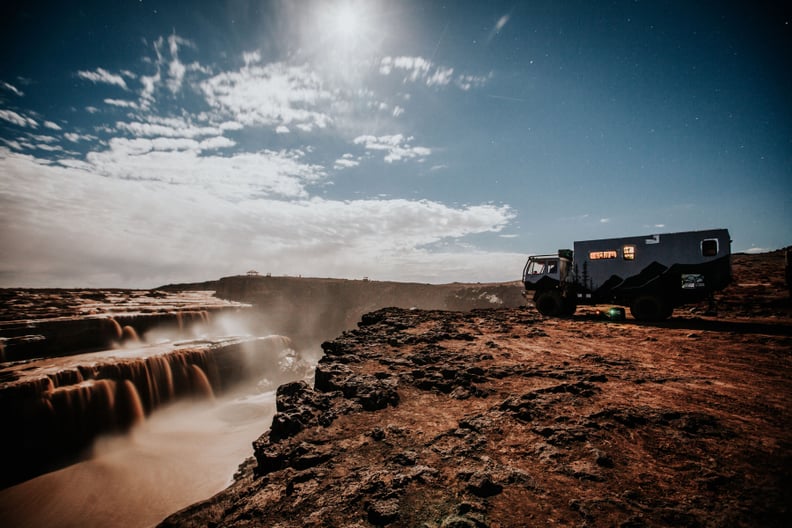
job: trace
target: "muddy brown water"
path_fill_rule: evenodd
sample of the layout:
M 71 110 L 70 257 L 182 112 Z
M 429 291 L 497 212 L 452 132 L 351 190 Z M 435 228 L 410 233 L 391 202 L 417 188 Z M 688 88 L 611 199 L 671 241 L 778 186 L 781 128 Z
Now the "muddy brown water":
M 215 401 L 181 402 L 158 411 L 124 435 L 102 437 L 93 446 L 93 456 L 89 459 L 0 491 L 0 526 L 29 527 L 53 526 L 68 527 L 103 527 L 110 526 L 143 527 L 154 526 L 170 513 L 211 496 L 228 485 L 240 462 L 252 455 L 252 442 L 268 428 L 275 410 L 274 391 L 260 392 L 254 384 Z

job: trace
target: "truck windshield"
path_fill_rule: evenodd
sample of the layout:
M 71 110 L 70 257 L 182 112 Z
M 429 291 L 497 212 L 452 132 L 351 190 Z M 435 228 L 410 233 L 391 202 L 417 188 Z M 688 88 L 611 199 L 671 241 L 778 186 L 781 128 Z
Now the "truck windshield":
M 549 260 L 534 260 L 530 262 L 526 272 L 531 275 L 542 274 L 558 274 L 558 259 L 551 259 Z

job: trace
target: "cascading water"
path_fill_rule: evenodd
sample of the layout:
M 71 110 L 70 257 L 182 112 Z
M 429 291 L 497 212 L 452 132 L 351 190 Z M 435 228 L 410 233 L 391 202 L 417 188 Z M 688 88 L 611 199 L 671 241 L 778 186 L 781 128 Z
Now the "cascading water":
M 19 528 L 50 526 L 82 528 L 116 526 L 150 528 L 175 511 L 211 496 L 228 485 L 238 465 L 253 454 L 251 444 L 270 424 L 275 411 L 274 390 L 260 391 L 251 383 L 215 399 L 177 402 L 158 410 L 125 434 L 100 436 L 94 444 L 90 458 L 0 491 L 0 525 Z
M 6 489 L 0 490 L 0 526 L 104 526 L 108 525 L 149 526 L 176 510 L 220 490 L 227 483 L 237 464 L 252 453 L 251 443 L 269 426 L 274 409 L 274 390 L 278 384 L 308 377 L 313 367 L 293 350 L 289 339 L 278 335 L 261 338 L 225 338 L 132 347 L 137 333 L 115 322 L 107 324 L 123 344 L 117 350 L 17 364 L 2 370 L 3 387 L 0 391 L 0 416 L 5 430 L 16 434 L 0 436 L 0 451 L 15 462 L 2 473 Z M 198 312 L 178 319 L 182 333 L 190 322 L 208 323 L 208 314 Z M 32 499 L 47 496 L 46 504 Z

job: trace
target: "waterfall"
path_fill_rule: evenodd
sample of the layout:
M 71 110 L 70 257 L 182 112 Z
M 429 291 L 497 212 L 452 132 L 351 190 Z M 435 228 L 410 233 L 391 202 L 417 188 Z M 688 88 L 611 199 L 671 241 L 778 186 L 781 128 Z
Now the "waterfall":
M 271 336 L 263 338 L 230 338 L 189 344 L 148 346 L 18 364 L 2 370 L 3 379 L 17 377 L 12 381 L 3 383 L 0 393 L 0 422 L 9 434 L 0 435 L 0 451 L 15 462 L 3 471 L 0 486 L 7 486 L 60 466 L 79 456 L 99 434 L 126 430 L 143 420 L 157 408 L 183 397 L 212 398 L 242 380 L 270 377 L 277 372 L 284 358 L 294 353 L 289 339 L 281 336 Z

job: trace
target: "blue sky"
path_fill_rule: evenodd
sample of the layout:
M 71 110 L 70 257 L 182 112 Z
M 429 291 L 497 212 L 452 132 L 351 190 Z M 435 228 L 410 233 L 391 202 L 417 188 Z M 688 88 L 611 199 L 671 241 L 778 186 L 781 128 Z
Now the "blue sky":
M 0 286 L 107 286 L 150 287 L 170 282 L 205 280 L 255 269 L 262 273 L 430 282 L 515 280 L 527 255 L 571 246 L 574 240 L 722 227 L 730 228 L 735 252 L 771 250 L 792 244 L 792 98 L 790 10 L 781 3 L 707 2 L 568 2 L 311 1 L 143 2 L 6 2 L 3 6 L 0 67 Z

